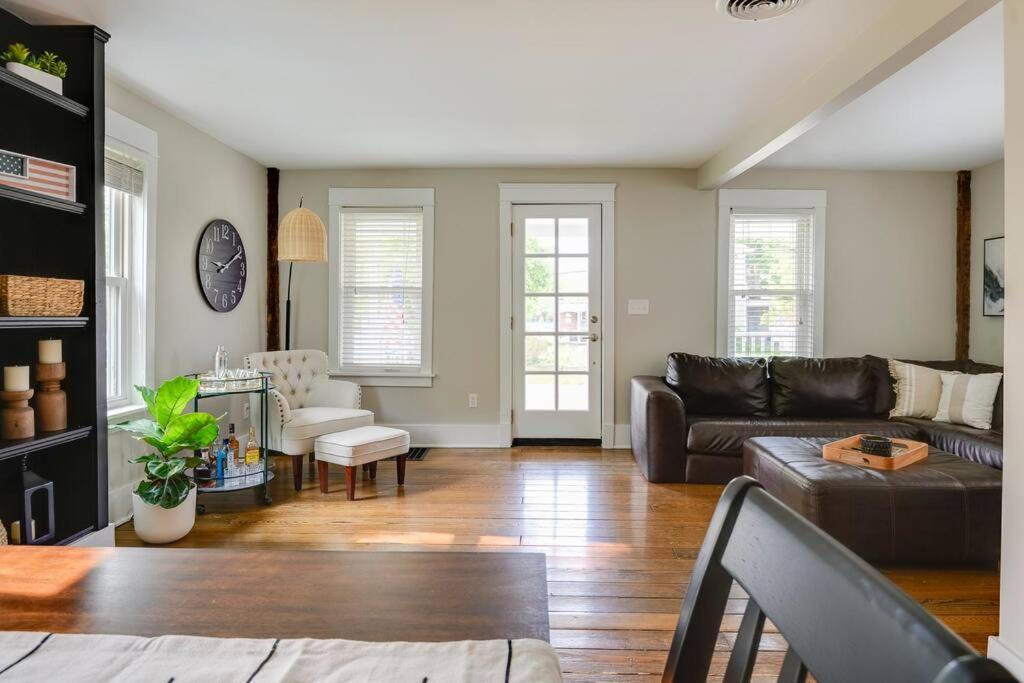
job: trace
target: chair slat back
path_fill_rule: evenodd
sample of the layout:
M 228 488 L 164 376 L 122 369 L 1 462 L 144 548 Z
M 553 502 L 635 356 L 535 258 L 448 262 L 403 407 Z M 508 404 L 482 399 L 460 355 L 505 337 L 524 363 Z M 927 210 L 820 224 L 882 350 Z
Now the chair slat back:
M 966 683 L 1015 681 L 1001 666 L 982 657 L 868 564 L 763 490 L 755 480 L 743 476 L 730 483 L 719 502 L 695 566 L 671 648 L 663 681 L 705 681 L 730 590 L 734 580 L 751 596 L 724 679 L 730 683 L 749 681 L 765 617 L 773 622 L 789 645 L 779 680 L 788 683 L 804 681 L 809 673 L 823 683 L 860 683 L 864 681 L 889 681 Z

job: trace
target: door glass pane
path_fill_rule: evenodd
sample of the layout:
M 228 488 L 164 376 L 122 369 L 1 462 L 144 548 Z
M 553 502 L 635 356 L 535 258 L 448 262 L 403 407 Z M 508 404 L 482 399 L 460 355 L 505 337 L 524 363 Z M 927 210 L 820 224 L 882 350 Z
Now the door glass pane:
M 524 406 L 526 410 L 555 410 L 555 375 L 525 375 Z
M 537 293 L 554 293 L 555 278 L 554 273 L 554 258 L 526 258 L 524 266 L 524 278 L 525 290 L 526 294 Z
M 588 371 L 588 354 L 589 340 L 587 336 L 559 336 L 558 344 L 559 371 Z
M 559 220 L 558 251 L 563 254 L 589 254 L 588 242 L 589 234 L 589 221 L 585 218 L 563 218 Z
M 525 222 L 525 254 L 552 254 L 555 250 L 555 220 L 550 218 L 527 218 Z
M 588 297 L 558 297 L 558 332 L 588 332 Z
M 560 411 L 583 411 L 588 410 L 589 402 L 589 377 L 585 375 L 558 375 L 558 406 Z
M 555 371 L 555 336 L 525 336 L 525 370 L 530 371 Z
M 525 297 L 525 331 L 530 332 L 554 332 L 555 301 L 554 297 Z
M 559 292 L 572 293 L 585 293 L 589 291 L 588 282 L 588 257 L 559 257 L 558 262 L 558 286 Z

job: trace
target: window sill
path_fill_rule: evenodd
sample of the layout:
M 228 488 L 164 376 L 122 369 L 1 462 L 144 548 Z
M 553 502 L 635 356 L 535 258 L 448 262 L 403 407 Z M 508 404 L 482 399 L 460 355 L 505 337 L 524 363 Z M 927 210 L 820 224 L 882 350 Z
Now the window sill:
M 431 373 L 417 374 L 375 373 L 350 373 L 333 370 L 329 373 L 331 377 L 343 379 L 365 386 L 396 387 L 432 387 L 435 375 Z
M 149 414 L 147 408 L 143 403 L 136 405 L 129 405 L 108 409 L 107 414 L 108 429 L 112 429 L 117 424 L 144 417 Z

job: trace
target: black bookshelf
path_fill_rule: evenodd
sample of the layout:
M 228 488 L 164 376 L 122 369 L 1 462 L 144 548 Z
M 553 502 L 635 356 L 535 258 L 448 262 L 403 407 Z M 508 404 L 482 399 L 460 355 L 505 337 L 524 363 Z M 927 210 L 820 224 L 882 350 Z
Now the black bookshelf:
M 0 9 L 0 48 L 14 42 L 26 43 L 34 52 L 55 51 L 70 67 L 60 96 L 0 67 L 0 149 L 75 166 L 76 201 L 67 201 L 0 185 L 0 274 L 81 279 L 85 281 L 84 310 L 76 317 L 24 318 L 0 317 L 0 365 L 35 365 L 38 339 L 61 338 L 67 375 L 62 385 L 68 397 L 68 430 L 17 441 L 0 441 L 0 518 L 7 525 L 20 517 L 21 475 L 23 466 L 54 482 L 56 544 L 67 544 L 108 524 L 107 479 L 105 260 L 103 215 L 104 85 L 104 48 L 109 36 L 95 27 L 32 25 Z

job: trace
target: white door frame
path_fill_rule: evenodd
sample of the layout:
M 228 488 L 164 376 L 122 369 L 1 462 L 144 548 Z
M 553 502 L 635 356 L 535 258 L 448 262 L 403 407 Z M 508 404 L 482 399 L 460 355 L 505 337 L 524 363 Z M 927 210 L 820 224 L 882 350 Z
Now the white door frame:
M 513 344 L 512 317 L 513 313 L 513 243 L 512 238 L 513 204 L 601 204 L 602 286 L 602 321 L 601 440 L 603 449 L 614 447 L 614 346 L 615 334 L 614 263 L 614 216 L 616 183 L 546 184 L 500 183 L 499 187 L 499 358 L 499 436 L 502 447 L 510 447 L 512 442 L 513 372 L 512 352 Z

